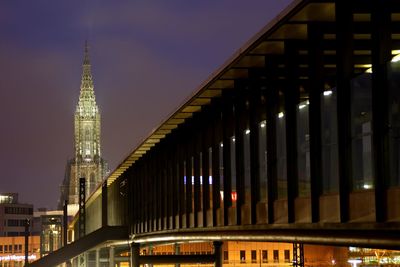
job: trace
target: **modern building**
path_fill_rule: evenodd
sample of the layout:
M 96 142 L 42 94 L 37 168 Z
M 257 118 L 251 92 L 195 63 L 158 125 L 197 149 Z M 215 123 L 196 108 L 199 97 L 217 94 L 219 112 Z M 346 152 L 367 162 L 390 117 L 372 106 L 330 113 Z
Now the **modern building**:
M 100 137 L 101 127 L 101 121 L 100 112 L 95 99 L 94 87 L 92 75 L 87 42 L 86 42 L 84 55 L 82 76 L 80 90 L 80 94 L 74 117 L 74 144 L 75 156 L 67 162 L 66 171 L 63 183 L 61 187 L 61 195 L 58 207 L 61 211 L 66 199 L 70 205 L 77 205 L 79 202 L 79 194 L 80 178 L 85 178 L 85 195 L 89 196 L 93 191 L 103 180 L 108 170 L 107 163 L 101 156 L 101 141 Z
M 34 211 L 33 224 L 32 222 L 31 234 L 40 236 L 40 256 L 42 257 L 62 247 L 63 245 L 63 233 L 64 235 L 63 226 L 64 216 L 62 210 L 48 210 L 43 208 L 36 211 Z
M 396 250 L 400 249 L 400 39 L 400 6 L 398 0 L 294 0 L 277 18 L 267 25 L 193 93 L 191 97 L 162 122 L 142 143 L 135 147 L 85 203 L 85 208 L 73 222 L 74 229 L 80 229 L 79 225 L 85 222 L 86 230 L 83 236 L 76 233 L 74 242 L 31 265 L 56 264 L 72 260 L 73 266 L 79 266 L 81 259 L 100 250 L 108 251 L 109 266 L 114 267 L 123 255 L 129 256 L 131 267 L 138 267 L 142 264 L 173 263 L 214 263 L 218 267 L 223 265 L 223 247 L 232 242 L 276 242 L 293 244 L 292 258 L 277 252 L 278 259 L 292 260 L 295 265 L 302 266 L 307 245 L 324 245 Z M 213 254 L 155 255 L 142 255 L 139 251 L 150 246 L 208 241 L 213 247 Z M 252 250 L 237 248 L 232 260 L 251 259 Z M 336 258 L 331 258 L 328 266 L 336 265 Z
M 25 238 L 21 236 L 15 237 L 0 237 L 0 267 L 20 267 L 24 266 L 25 260 Z M 40 258 L 40 240 L 39 236 L 30 236 L 28 239 L 28 261 L 31 262 L 36 260 Z
M 25 230 L 25 226 L 26 220 L 32 221 L 33 213 L 33 205 L 29 204 L 23 204 L 18 202 L 18 193 L 0 193 L 0 236 L 24 236 Z

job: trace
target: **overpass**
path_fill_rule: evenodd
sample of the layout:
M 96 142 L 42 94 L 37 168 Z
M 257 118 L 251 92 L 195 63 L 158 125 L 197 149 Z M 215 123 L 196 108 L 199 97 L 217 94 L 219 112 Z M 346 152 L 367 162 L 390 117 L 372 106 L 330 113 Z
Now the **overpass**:
M 213 261 L 220 257 L 219 241 L 272 241 L 296 243 L 400 249 L 400 54 L 400 2 L 396 0 L 355 0 L 351 1 L 331 0 L 296 0 L 242 47 L 139 145 L 135 147 L 85 203 L 85 219 L 76 217 L 70 229 L 74 242 L 28 266 L 51 266 L 104 247 L 115 249 L 125 252 L 133 267 L 143 262 L 137 247 L 156 244 L 196 241 L 216 241 Z M 84 224 L 85 234 L 79 236 L 79 221 Z M 206 257 L 199 256 L 195 261 L 206 261 Z

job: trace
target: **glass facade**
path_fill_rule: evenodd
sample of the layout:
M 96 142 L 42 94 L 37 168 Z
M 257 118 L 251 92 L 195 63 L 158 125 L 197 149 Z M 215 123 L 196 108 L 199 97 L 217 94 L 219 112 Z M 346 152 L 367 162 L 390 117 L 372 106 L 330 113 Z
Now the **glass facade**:
M 287 197 L 287 168 L 286 135 L 286 121 L 285 116 L 283 112 L 282 112 L 277 115 L 276 122 L 276 132 L 277 160 L 277 199 L 283 199 Z
M 250 161 L 250 129 L 246 129 L 243 133 L 243 145 L 244 165 L 244 184 L 245 194 L 244 203 L 250 205 L 251 201 L 251 174 L 250 170 L 251 166 Z
M 212 210 L 213 206 L 213 170 L 213 166 L 212 161 L 213 163 L 212 151 L 212 147 L 209 147 L 208 150 L 208 154 L 209 172 L 209 206 Z
M 302 102 L 298 104 L 297 109 L 297 150 L 298 180 L 298 197 L 308 197 L 310 194 L 310 161 L 309 122 L 309 100 Z
M 223 155 L 223 144 L 224 143 L 220 142 L 218 147 L 219 149 L 219 178 L 220 199 L 220 208 L 223 208 L 224 206 L 224 174 Z
M 389 186 L 400 186 L 400 89 L 400 60 L 399 56 L 395 56 L 392 60 L 392 62 L 388 63 L 388 81 L 389 86 L 388 97 L 389 107 L 388 105 L 389 125 L 389 150 L 390 160 L 389 158 L 390 172 L 389 180 L 388 182 Z
M 265 202 L 267 201 L 268 191 L 267 184 L 268 186 L 267 173 L 268 168 L 267 165 L 267 125 L 265 119 L 258 124 L 258 149 L 259 171 L 259 193 L 260 201 Z
M 336 88 L 332 88 L 324 91 L 321 95 L 321 132 L 322 176 L 322 193 L 325 194 L 334 193 L 338 192 L 339 186 L 338 159 L 338 147 L 337 124 L 337 97 Z
M 236 207 L 237 194 L 236 185 L 237 187 L 236 180 L 236 140 L 235 136 L 231 136 L 230 139 L 230 159 L 231 185 L 231 195 L 232 207 Z
M 372 140 L 372 103 L 371 80 L 371 73 L 365 73 L 358 76 L 352 80 L 351 97 L 351 127 L 352 149 L 352 189 L 357 190 L 370 189 L 374 187 L 373 181 Z

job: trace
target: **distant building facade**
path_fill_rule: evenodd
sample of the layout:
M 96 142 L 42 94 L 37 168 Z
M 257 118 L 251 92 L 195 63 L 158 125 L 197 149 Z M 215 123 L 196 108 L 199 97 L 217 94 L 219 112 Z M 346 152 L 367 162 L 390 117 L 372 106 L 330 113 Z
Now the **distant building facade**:
M 25 256 L 25 237 L 21 236 L 15 237 L 0 237 L 0 267 L 20 267 L 24 266 Z M 36 260 L 40 258 L 40 236 L 30 236 L 28 240 L 28 261 L 31 262 Z
M 23 236 L 25 229 L 25 223 L 26 219 L 31 220 L 33 216 L 33 205 L 29 204 L 23 204 L 18 202 L 18 193 L 0 193 L 0 237 L 9 236 Z
M 100 139 L 101 119 L 99 109 L 96 103 L 92 76 L 87 44 L 86 43 L 83 64 L 83 70 L 80 90 L 80 94 L 74 117 L 74 139 L 75 157 L 67 162 L 66 170 L 64 180 L 61 189 L 61 195 L 59 203 L 60 210 L 66 199 L 69 204 L 79 204 L 79 178 L 85 178 L 86 184 L 85 192 L 88 197 L 102 180 L 108 170 L 107 163 L 101 156 L 101 144 Z

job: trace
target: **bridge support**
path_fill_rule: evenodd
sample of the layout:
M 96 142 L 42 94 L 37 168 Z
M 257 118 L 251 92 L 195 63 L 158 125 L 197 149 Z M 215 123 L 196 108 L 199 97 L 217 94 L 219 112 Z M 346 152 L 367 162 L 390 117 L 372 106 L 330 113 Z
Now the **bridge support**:
M 214 248 L 214 255 L 215 259 L 214 266 L 217 267 L 222 267 L 222 248 L 223 242 L 219 241 L 215 241 L 213 242 Z
M 303 244 L 301 243 L 293 243 L 293 266 L 296 267 L 304 267 L 304 251 Z
M 100 267 L 100 250 L 98 247 L 95 251 L 95 265 L 96 267 Z
M 110 246 L 109 251 L 109 267 L 115 267 L 115 250 L 114 246 Z
M 177 243 L 175 243 L 174 246 L 175 250 L 175 254 L 178 255 L 180 254 L 180 245 Z M 175 267 L 180 267 L 180 265 L 181 264 L 177 263 L 176 262 Z
M 140 245 L 137 243 L 131 243 L 131 247 L 130 250 L 131 254 L 130 263 L 130 267 L 140 267 L 140 263 L 139 259 L 140 255 Z

